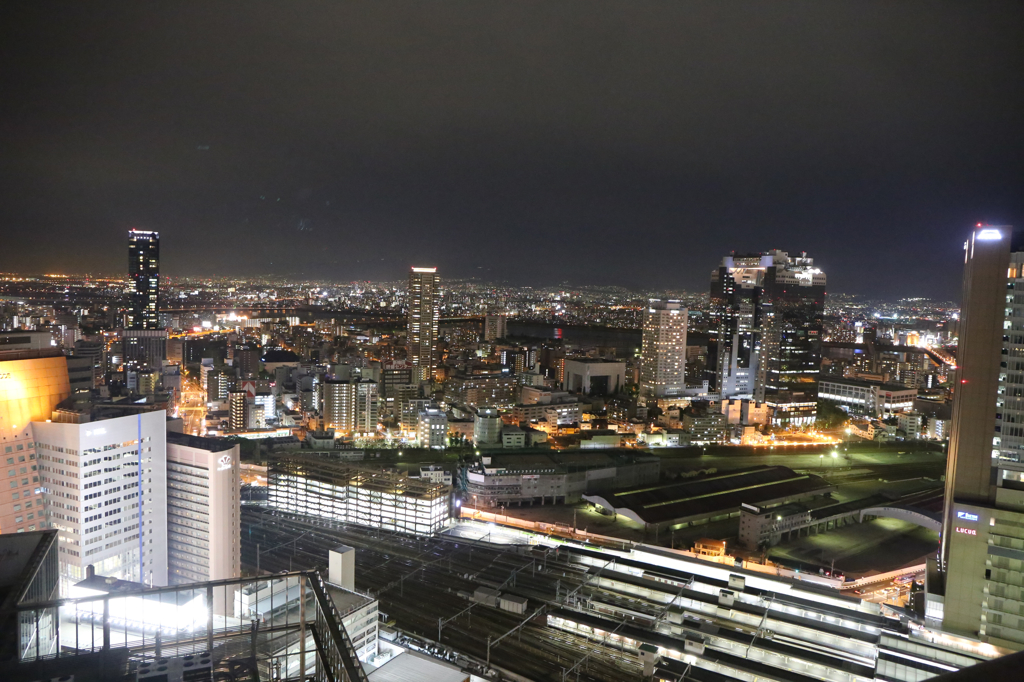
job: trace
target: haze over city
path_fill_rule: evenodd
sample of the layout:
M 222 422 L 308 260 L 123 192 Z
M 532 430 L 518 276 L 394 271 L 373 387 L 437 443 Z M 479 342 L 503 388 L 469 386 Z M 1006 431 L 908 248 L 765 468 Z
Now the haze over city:
M 1024 4 L 1005 2 L 448 2 L 7 3 L 0 6 L 0 662 L 4 682 L 286 682 L 953 682 L 1018 679 L 1024 659 L 1024 134 Z

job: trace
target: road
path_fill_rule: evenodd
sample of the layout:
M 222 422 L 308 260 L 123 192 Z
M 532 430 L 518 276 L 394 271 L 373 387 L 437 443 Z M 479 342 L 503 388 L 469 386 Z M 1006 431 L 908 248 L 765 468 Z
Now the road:
M 197 377 L 190 373 L 184 373 L 182 380 L 182 392 L 179 413 L 184 421 L 184 433 L 200 436 L 205 435 L 205 428 L 206 406 L 205 393 L 202 388 Z

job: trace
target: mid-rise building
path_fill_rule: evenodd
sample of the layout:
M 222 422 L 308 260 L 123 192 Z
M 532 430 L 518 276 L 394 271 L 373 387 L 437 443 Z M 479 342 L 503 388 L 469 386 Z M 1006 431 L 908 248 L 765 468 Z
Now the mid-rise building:
M 505 338 L 507 334 L 507 319 L 505 315 L 495 314 L 487 314 L 484 319 L 484 341 L 490 341 Z
M 679 301 L 651 299 L 644 312 L 642 338 L 642 362 L 640 376 L 641 394 L 659 398 L 669 396 L 683 395 L 686 387 L 685 376 L 687 325 L 687 310 Z
M 166 411 L 157 410 L 94 421 L 95 412 L 75 413 L 75 423 L 51 422 L 33 422 L 31 428 L 36 442 L 48 524 L 59 531 L 59 553 L 62 596 L 71 585 L 85 578 L 85 567 L 92 564 L 100 574 L 159 586 L 167 584 L 167 516 Z
M 819 381 L 818 388 L 818 398 L 835 402 L 852 414 L 869 416 L 879 419 L 886 419 L 899 413 L 913 411 L 918 392 L 916 388 L 908 388 L 900 384 L 890 384 L 850 378 L 830 378 Z
M 586 358 L 565 359 L 562 389 L 572 392 L 607 396 L 616 394 L 625 386 L 625 362 Z
M 428 408 L 419 412 L 417 428 L 417 440 L 420 446 L 435 449 L 442 449 L 446 447 L 448 422 L 446 412 L 436 408 Z
M 159 317 L 159 232 L 131 229 L 129 233 L 129 295 L 130 303 L 125 325 L 125 329 L 146 330 L 160 330 Z
M 325 427 L 344 434 L 371 434 L 376 432 L 379 415 L 379 403 L 378 384 L 371 380 L 344 380 L 328 379 L 323 383 L 324 408 L 323 412 Z
M 269 467 L 269 506 L 293 513 L 416 535 L 432 535 L 448 527 L 451 490 L 449 486 L 411 478 L 387 471 L 363 469 L 334 460 L 296 456 L 274 462 Z
M 27 532 L 47 528 L 43 504 L 42 485 L 38 468 L 37 453 L 31 423 L 48 419 L 58 404 L 71 394 L 66 359 L 57 348 L 41 350 L 0 351 L 0 464 L 4 465 L 0 470 L 0 533 Z
M 414 367 L 413 375 L 416 381 L 428 380 L 432 377 L 433 369 L 437 361 L 437 347 L 440 300 L 440 281 L 436 268 L 412 267 L 409 278 L 408 303 L 408 331 L 407 340 L 408 356 Z
M 477 445 L 491 445 L 499 443 L 501 440 L 502 420 L 497 409 L 486 407 L 482 407 L 477 409 L 474 419 L 474 443 Z
M 167 437 L 167 505 L 168 583 L 177 584 L 236 578 L 241 576 L 240 539 L 240 469 L 239 446 L 222 440 L 168 432 Z
M 448 406 L 457 405 L 473 408 L 479 406 L 510 407 L 515 404 L 518 387 L 515 377 L 506 370 L 475 370 L 470 373 L 460 373 L 449 378 L 444 384 L 444 401 Z
M 1024 292 L 1024 268 L 1024 234 L 1009 227 L 977 226 L 965 244 L 965 262 L 952 424 L 947 459 L 944 518 L 937 572 L 929 571 L 926 598 L 926 615 L 941 620 L 945 631 L 975 634 L 983 641 L 1013 649 L 1024 649 L 1024 580 L 1024 425 L 1024 359 L 1024 322 Z

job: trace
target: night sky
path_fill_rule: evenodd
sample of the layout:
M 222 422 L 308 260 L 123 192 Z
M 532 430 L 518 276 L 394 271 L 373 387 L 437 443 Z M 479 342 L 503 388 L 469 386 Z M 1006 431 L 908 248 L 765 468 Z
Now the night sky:
M 975 221 L 1024 224 L 1024 2 L 1007 2 L 566 2 L 216 2 L 81 3 L 9 2 L 0 4 L 0 271 L 125 272 L 128 227 L 161 231 L 165 275 L 291 275 L 346 280 L 403 278 L 409 265 L 438 265 L 443 275 L 542 285 L 562 283 L 706 289 L 710 271 L 726 253 L 778 248 L 809 251 L 829 274 L 831 291 L 873 295 L 958 297 L 964 235 Z

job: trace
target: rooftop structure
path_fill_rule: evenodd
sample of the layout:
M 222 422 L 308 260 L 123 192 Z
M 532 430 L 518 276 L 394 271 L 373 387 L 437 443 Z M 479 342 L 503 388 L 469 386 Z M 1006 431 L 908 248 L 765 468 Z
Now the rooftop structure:
M 822 478 L 809 474 L 800 474 L 782 466 L 760 466 L 747 469 L 703 476 L 683 481 L 596 495 L 585 495 L 584 499 L 646 526 L 668 527 L 722 519 L 737 515 L 742 503 L 766 506 L 777 505 L 831 492 L 834 488 Z

